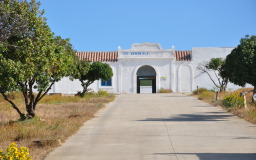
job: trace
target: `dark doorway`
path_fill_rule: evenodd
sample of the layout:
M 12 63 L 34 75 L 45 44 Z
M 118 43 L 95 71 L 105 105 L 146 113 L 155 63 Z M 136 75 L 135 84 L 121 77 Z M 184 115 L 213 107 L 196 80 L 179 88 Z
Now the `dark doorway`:
M 143 84 L 143 82 L 148 85 L 151 86 L 152 86 L 152 93 L 156 93 L 156 76 L 137 76 L 137 93 L 140 93 L 140 90 L 141 86 L 145 86 Z
M 140 67 L 137 72 L 137 93 L 141 93 L 141 87 L 147 86 L 152 87 L 152 92 L 150 93 L 156 93 L 156 73 L 153 67 L 146 65 L 141 67 Z

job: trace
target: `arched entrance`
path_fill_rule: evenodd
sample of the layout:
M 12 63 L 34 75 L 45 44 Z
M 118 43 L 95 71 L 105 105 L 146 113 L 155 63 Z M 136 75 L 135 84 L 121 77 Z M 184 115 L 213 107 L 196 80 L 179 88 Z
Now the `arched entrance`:
M 136 74 L 137 76 L 137 93 L 141 93 L 141 89 L 146 89 L 146 88 L 150 89 L 151 93 L 156 93 L 156 72 L 154 68 L 148 65 L 143 65 L 145 66 L 140 67 L 137 72 Z

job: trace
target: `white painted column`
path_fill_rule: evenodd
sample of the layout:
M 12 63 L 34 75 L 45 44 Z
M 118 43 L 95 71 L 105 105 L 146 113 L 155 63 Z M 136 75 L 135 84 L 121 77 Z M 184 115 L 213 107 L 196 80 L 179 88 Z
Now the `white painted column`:
M 170 89 L 174 92 L 176 92 L 176 84 L 175 86 L 176 82 L 175 80 L 176 80 L 175 64 L 175 63 L 176 62 L 172 61 L 170 67 Z
M 120 65 L 122 64 L 118 65 L 118 76 L 117 74 L 118 78 L 117 77 L 118 80 L 118 84 L 117 82 L 118 86 L 118 92 L 121 93 L 122 93 L 122 65 Z

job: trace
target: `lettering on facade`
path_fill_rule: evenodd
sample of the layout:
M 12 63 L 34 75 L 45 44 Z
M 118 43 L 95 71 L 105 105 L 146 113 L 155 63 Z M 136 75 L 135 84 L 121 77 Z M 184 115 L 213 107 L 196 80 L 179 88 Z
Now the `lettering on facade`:
M 128 56 L 129 55 L 136 56 L 145 55 L 149 55 L 149 52 L 123 52 L 123 55 Z

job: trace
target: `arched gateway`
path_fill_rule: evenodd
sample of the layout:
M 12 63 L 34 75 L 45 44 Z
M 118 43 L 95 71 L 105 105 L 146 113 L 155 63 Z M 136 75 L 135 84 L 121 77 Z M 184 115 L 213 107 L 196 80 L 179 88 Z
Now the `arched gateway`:
M 150 93 L 156 93 L 156 72 L 154 68 L 148 65 L 143 65 L 145 66 L 140 67 L 137 72 L 136 74 L 137 76 L 137 93 L 141 93 L 141 88 L 144 87 L 149 87 L 149 88 L 152 92 Z

